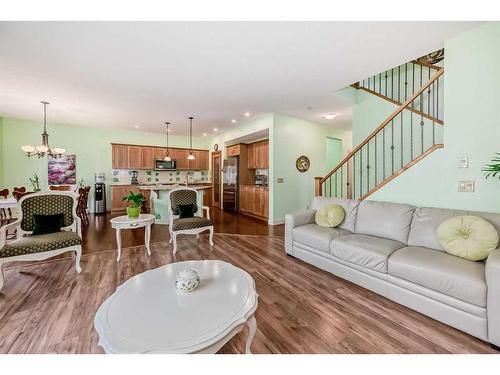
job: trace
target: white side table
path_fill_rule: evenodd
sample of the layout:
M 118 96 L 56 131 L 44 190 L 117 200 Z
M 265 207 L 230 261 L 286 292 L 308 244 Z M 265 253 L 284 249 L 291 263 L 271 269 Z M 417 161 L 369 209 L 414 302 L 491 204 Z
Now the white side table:
M 150 214 L 141 214 L 138 218 L 132 219 L 125 215 L 117 217 L 110 219 L 111 226 L 116 230 L 117 252 L 117 263 L 120 259 L 121 255 L 121 229 L 134 229 L 142 227 L 146 228 L 145 229 L 145 246 L 149 257 L 151 254 L 150 248 L 151 226 L 155 220 L 155 216 Z
M 250 348 L 257 329 L 256 321 L 254 315 L 258 305 L 258 296 L 253 278 L 244 270 L 219 260 L 175 262 L 134 276 L 118 287 L 114 293 L 104 301 L 96 313 L 94 325 L 99 336 L 99 344 L 106 353 L 130 354 L 135 353 L 215 353 L 247 325 L 249 329 L 245 349 L 245 353 L 251 353 Z M 187 293 L 180 292 L 175 288 L 176 275 L 187 267 L 196 270 L 200 277 L 200 285 L 194 291 Z

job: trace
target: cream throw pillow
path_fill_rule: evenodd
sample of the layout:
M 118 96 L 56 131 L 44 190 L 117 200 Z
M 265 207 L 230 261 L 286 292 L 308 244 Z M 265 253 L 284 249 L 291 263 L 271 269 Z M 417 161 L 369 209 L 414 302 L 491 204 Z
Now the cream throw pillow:
M 337 204 L 329 204 L 331 205 L 326 205 L 322 207 L 316 212 L 315 219 L 316 224 L 325 227 L 335 227 L 341 224 L 344 219 L 345 215 L 345 211 L 343 207 Z
M 477 261 L 487 258 L 490 252 L 498 247 L 499 236 L 497 231 L 494 226 L 484 219 L 476 216 L 470 216 L 466 215 L 451 218 L 441 223 L 437 229 L 437 236 L 441 245 L 446 252 L 453 255 L 470 260 Z

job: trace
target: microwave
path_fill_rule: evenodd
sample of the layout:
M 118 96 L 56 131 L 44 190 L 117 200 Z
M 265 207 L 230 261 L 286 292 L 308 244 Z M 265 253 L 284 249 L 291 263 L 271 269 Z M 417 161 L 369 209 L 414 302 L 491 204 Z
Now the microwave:
M 162 159 L 158 159 L 160 160 L 155 160 L 155 170 L 158 171 L 169 171 L 176 170 L 176 160 L 166 161 Z

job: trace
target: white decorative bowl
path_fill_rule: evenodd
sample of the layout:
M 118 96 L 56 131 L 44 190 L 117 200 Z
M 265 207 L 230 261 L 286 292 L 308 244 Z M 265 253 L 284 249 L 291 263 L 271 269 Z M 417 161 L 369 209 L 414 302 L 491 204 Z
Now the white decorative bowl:
M 200 282 L 199 274 L 194 270 L 190 268 L 186 268 L 176 276 L 176 287 L 179 291 L 184 292 L 191 292 L 197 288 Z

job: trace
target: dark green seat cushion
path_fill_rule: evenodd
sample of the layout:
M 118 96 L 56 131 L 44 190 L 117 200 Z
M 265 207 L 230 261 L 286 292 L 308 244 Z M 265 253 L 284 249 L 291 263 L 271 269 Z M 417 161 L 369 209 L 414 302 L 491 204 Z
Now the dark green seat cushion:
M 207 218 L 194 216 L 196 217 L 174 219 L 172 229 L 174 231 L 194 229 L 211 226 L 213 226 L 213 222 Z
M 76 232 L 62 231 L 54 233 L 22 237 L 9 243 L 0 249 L 0 258 L 6 258 L 21 255 L 37 253 L 49 251 L 82 244 L 81 243 L 81 239 Z
M 62 228 L 64 220 L 64 216 L 61 212 L 60 214 L 45 215 L 39 214 L 33 214 L 33 230 L 32 235 L 39 235 L 51 233 L 55 233 L 61 231 L 61 226 Z

